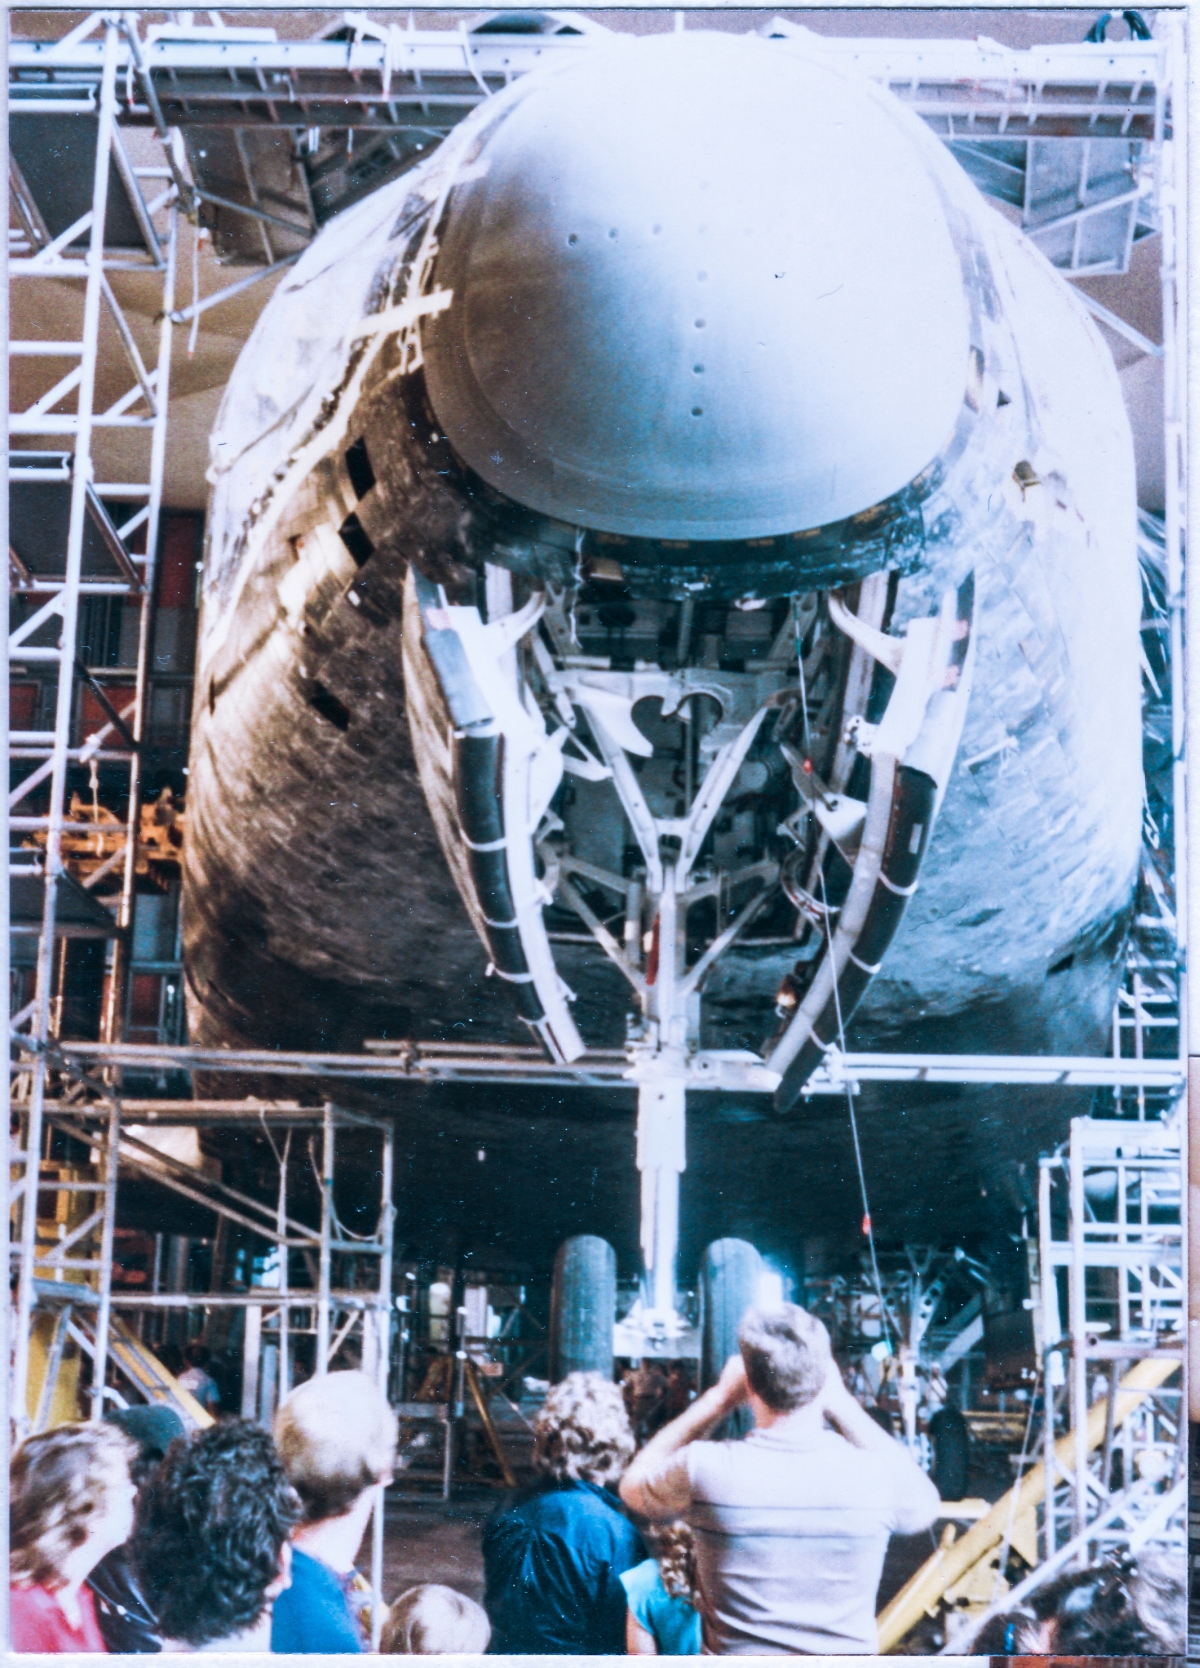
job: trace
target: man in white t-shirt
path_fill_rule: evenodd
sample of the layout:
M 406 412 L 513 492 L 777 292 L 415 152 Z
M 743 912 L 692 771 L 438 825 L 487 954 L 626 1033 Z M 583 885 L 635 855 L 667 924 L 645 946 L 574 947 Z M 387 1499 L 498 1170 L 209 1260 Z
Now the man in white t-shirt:
M 769 1310 L 750 1309 L 739 1327 L 740 1356 L 730 1358 L 719 1382 L 649 1442 L 624 1473 L 619 1492 L 629 1508 L 654 1522 L 684 1517 L 695 1533 L 705 1652 L 711 1654 L 874 1654 L 877 1650 L 875 1598 L 890 1533 L 915 1534 L 936 1520 L 938 1491 L 901 1445 L 881 1429 L 845 1391 L 824 1325 L 795 1304 Z M 755 1429 L 742 1441 L 702 1440 L 743 1402 L 752 1409 Z

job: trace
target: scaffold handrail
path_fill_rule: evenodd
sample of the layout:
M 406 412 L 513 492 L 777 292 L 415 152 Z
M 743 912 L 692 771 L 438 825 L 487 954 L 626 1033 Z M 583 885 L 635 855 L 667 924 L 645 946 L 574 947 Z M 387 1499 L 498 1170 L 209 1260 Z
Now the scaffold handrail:
M 877 78 L 922 87 L 957 85 L 964 95 L 976 86 L 1016 99 L 1021 89 L 1144 88 L 1150 102 L 1164 71 L 1162 41 L 1084 42 L 1013 48 L 987 38 L 927 40 L 825 36 L 776 17 L 763 30 L 774 38 L 797 36 Z M 197 30 L 171 24 L 152 30 L 140 48 L 149 71 L 207 70 L 212 72 L 309 70 L 358 77 L 365 75 L 471 74 L 464 64 L 463 33 L 457 29 L 392 28 L 351 42 L 327 39 L 288 40 L 262 39 L 263 30 Z M 518 73 L 552 55 L 575 54 L 613 37 L 609 30 L 570 34 L 503 33 L 490 28 L 486 34 L 468 32 L 468 55 L 482 74 Z M 8 49 L 11 73 L 43 71 L 43 84 L 98 84 L 104 43 L 90 38 L 73 42 L 13 41 Z M 127 44 L 118 55 L 118 69 L 127 70 L 133 59 Z M 364 90 L 376 103 L 395 91 Z
M 144 1070 L 170 1069 L 395 1083 L 456 1080 L 586 1084 L 611 1087 L 635 1087 L 635 1067 L 614 1051 L 597 1052 L 569 1065 L 531 1057 L 529 1050 L 480 1047 L 472 1054 L 426 1042 L 396 1042 L 393 1055 L 375 1051 L 362 1054 L 77 1041 L 61 1041 L 54 1048 L 64 1062 L 116 1066 Z M 1141 1086 L 1177 1091 L 1183 1086 L 1184 1069 L 1178 1060 L 1116 1059 L 1108 1057 L 903 1054 L 830 1051 L 833 1055 L 813 1078 L 811 1093 L 844 1093 L 846 1082 L 1024 1084 L 1068 1087 Z M 700 1050 L 689 1059 L 688 1089 L 772 1093 L 778 1081 L 759 1056 L 737 1051 Z M 24 1049 L 30 1040 L 18 1032 L 11 1040 Z

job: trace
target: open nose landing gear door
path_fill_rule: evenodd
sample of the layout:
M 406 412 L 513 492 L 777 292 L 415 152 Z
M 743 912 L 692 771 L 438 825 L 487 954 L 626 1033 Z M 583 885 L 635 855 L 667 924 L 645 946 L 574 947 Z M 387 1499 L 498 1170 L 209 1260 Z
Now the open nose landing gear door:
M 543 922 L 543 906 L 552 900 L 535 872 L 534 837 L 563 775 L 562 756 L 536 707 L 526 707 L 519 684 L 515 647 L 542 613 L 540 599 L 485 625 L 477 608 L 448 605 L 444 590 L 410 567 L 404 591 L 403 657 L 409 716 L 421 782 L 451 874 L 489 955 L 493 973 L 512 987 L 518 1011 L 554 1060 L 571 1063 L 585 1051 L 568 1006 L 570 992 L 557 973 Z
M 975 653 L 975 580 L 972 572 L 955 591 L 946 591 L 936 614 L 909 622 L 905 638 L 892 637 L 860 621 L 834 596 L 829 610 L 836 625 L 897 678 L 884 715 L 878 726 L 852 722 L 857 749 L 872 761 L 869 801 L 861 807 L 863 831 L 849 890 L 824 955 L 801 1005 L 766 1061 L 781 1080 L 774 1099 L 777 1111 L 790 1111 L 824 1056 L 841 1043 L 844 1027 L 882 963 L 918 882 L 918 874 L 958 749 L 969 700 Z

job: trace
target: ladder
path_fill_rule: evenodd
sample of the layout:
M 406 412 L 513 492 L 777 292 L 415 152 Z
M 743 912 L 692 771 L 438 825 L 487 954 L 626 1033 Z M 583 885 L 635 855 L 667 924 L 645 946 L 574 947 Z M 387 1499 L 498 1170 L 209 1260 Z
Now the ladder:
M 89 1288 L 68 1286 L 66 1282 L 37 1281 L 39 1309 L 53 1301 L 55 1313 L 32 1429 L 42 1431 L 50 1424 L 67 1339 L 71 1339 L 94 1363 L 97 1357 L 97 1314 L 96 1294 Z M 173 1408 L 189 1430 L 205 1428 L 213 1423 L 213 1417 L 118 1316 L 109 1315 L 107 1356 L 134 1392 L 134 1399 Z M 110 1388 L 104 1393 L 122 1406 L 129 1404 Z

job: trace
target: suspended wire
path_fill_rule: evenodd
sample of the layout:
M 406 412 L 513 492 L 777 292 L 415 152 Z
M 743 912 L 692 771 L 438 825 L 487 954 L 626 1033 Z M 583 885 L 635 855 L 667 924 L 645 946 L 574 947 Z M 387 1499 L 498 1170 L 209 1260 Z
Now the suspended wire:
M 879 1268 L 852 1087 L 847 1081 L 845 1090 L 863 1213 L 862 1226 L 867 1239 L 873 1280 L 880 1303 L 881 1326 L 890 1348 L 891 1332 Z M 810 764 L 810 735 L 803 648 L 800 632 L 800 621 L 797 613 L 796 621 L 797 633 L 798 680 L 801 699 L 804 737 L 805 765 Z M 830 966 L 833 967 L 833 939 L 823 866 L 818 866 L 817 877 L 820 883 L 824 930 Z M 838 1044 L 842 1055 L 846 1052 L 845 1032 L 835 968 L 833 990 L 838 1029 Z
M 275 1158 L 277 1165 L 282 1168 L 286 1155 L 282 1156 L 272 1135 L 266 1119 L 266 1110 L 265 1106 L 259 1106 L 259 1117 L 263 1132 Z
M 863 1210 L 863 1229 L 868 1241 L 870 1259 L 874 1282 L 880 1301 L 881 1323 L 890 1346 L 891 1335 L 878 1261 L 852 1087 L 848 1081 L 844 1084 Z M 820 868 L 818 875 L 820 880 L 822 900 L 825 907 L 824 927 L 831 968 L 833 963 L 833 943 L 824 873 Z M 838 1045 L 843 1057 L 846 1052 L 846 1041 L 836 973 L 834 968 L 833 991 L 838 1029 Z
M 339 1216 L 334 1202 L 332 1184 L 327 1188 L 321 1169 L 318 1165 L 315 1152 L 316 1135 L 309 1135 L 307 1146 L 309 1160 L 319 1191 L 323 1194 L 328 1190 L 328 1201 L 331 1224 L 341 1238 L 366 1243 L 374 1242 L 382 1231 L 382 1216 L 380 1220 L 381 1226 L 373 1233 L 361 1234 L 347 1228 Z

